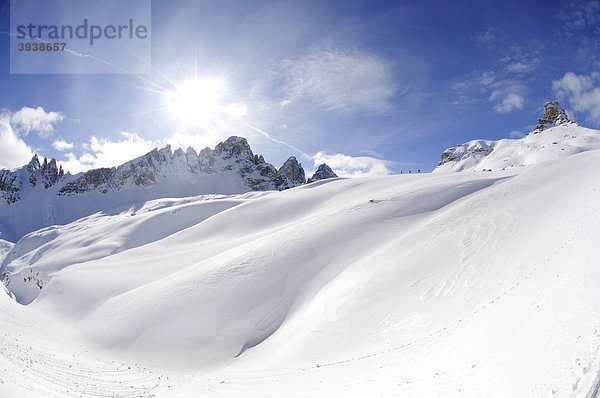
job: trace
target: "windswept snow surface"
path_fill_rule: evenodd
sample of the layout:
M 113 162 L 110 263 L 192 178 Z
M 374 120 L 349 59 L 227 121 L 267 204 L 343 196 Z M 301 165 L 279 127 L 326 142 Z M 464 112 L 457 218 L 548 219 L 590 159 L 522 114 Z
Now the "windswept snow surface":
M 0 239 L 0 264 L 1 264 L 6 256 L 12 249 L 14 245 L 14 243 L 10 242 Z
M 542 164 L 485 173 L 445 173 L 328 180 L 280 192 L 266 192 L 150 201 L 140 208 L 98 213 L 63 226 L 50 227 L 24 236 L 1 265 L 11 289 L 23 306 L 1 293 L 0 396 L 75 396 L 258 396 L 585 396 L 593 389 L 600 371 L 600 244 L 600 151 L 589 151 Z

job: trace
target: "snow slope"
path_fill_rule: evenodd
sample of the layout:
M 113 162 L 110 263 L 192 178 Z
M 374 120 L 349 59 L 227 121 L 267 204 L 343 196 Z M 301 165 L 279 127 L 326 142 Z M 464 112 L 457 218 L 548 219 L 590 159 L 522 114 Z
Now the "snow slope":
M 592 391 L 600 373 L 600 266 L 600 180 L 600 151 L 588 151 L 549 162 L 487 173 L 443 173 L 322 181 L 281 192 L 264 192 L 149 201 L 141 207 L 100 212 L 66 225 L 46 228 L 27 235 L 11 250 L 0 270 L 7 273 L 7 285 L 24 307 L 0 293 L 0 318 L 2 330 L 0 391 L 8 391 L 10 396 L 111 396 L 436 396 L 585 396 Z
M 1 264 L 5 257 L 12 249 L 14 245 L 12 242 L 10 242 L 0 239 L 0 264 Z
M 564 123 L 544 130 L 540 132 L 533 132 L 520 139 L 505 139 L 497 141 L 483 140 L 474 140 L 445 150 L 442 156 L 442 160 L 433 172 L 498 170 L 513 167 L 522 166 L 560 159 L 581 152 L 600 149 L 600 131 L 582 127 L 574 123 Z
M 35 154 L 29 164 L 14 170 L 0 169 L 0 238 L 15 242 L 28 233 L 50 225 L 68 223 L 96 212 L 126 205 L 137 206 L 148 200 L 170 197 L 178 198 L 204 194 L 237 194 L 251 191 L 282 190 L 306 183 L 304 169 L 294 156 L 290 157 L 279 170 L 265 161 L 262 155 L 254 154 L 245 138 L 233 136 L 215 146 L 214 150 L 207 147 L 198 153 L 190 146 L 185 153 L 182 149 L 172 151 L 170 146 L 160 149 L 155 149 L 144 155 L 116 167 L 95 169 L 75 175 L 64 174 L 62 167 L 57 167 L 55 160 L 44 159 L 43 164 Z M 313 176 L 312 180 L 333 177 Z

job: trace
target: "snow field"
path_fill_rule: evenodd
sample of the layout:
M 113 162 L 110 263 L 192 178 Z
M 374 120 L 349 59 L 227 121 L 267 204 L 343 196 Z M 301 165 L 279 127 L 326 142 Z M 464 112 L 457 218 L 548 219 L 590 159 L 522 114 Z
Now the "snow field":
M 17 332 L 38 344 L 31 354 L 20 338 L 2 356 L 7 370 L 1 378 L 10 392 L 36 394 L 28 378 L 18 372 L 27 367 L 27 359 L 54 364 L 53 371 L 37 371 L 35 387 L 63 396 L 93 396 L 91 385 L 77 377 L 90 368 L 105 376 L 113 364 L 134 364 L 113 378 L 101 376 L 93 383 L 121 397 L 120 380 L 143 396 L 396 396 L 586 396 L 594 386 L 600 366 L 600 315 L 599 311 L 600 249 L 596 241 L 600 231 L 600 151 L 590 151 L 541 164 L 488 173 L 442 173 L 324 181 L 281 192 L 149 201 L 139 208 L 99 213 L 63 226 L 50 227 L 23 237 L 4 262 L 2 270 L 11 273 L 10 289 L 26 307 L 20 307 L 6 295 L 1 301 L 5 341 L 13 341 Z M 41 290 L 21 277 L 32 270 L 44 284 Z M 71 331 L 75 344 L 57 336 L 63 327 Z M 36 323 L 34 319 L 52 319 L 57 326 Z M 67 352 L 82 356 L 71 364 Z M 61 380 L 54 388 L 46 380 Z

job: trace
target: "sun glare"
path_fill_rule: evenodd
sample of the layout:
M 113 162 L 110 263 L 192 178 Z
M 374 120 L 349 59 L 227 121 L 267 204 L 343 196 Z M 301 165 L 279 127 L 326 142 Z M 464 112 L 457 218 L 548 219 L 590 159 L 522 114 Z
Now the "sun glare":
M 196 125 L 205 123 L 215 118 L 220 109 L 219 97 L 223 88 L 223 83 L 218 80 L 208 78 L 199 80 L 190 80 L 177 87 L 176 91 L 173 94 L 171 101 L 170 108 L 176 118 L 186 125 Z

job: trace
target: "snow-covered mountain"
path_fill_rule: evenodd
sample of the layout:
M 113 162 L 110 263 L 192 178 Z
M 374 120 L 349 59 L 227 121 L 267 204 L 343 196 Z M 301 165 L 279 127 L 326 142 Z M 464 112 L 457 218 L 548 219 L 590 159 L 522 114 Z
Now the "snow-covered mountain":
M 206 194 L 231 194 L 251 191 L 282 190 L 306 183 L 304 169 L 295 157 L 290 157 L 279 170 L 265 161 L 262 155 L 254 154 L 245 138 L 233 136 L 212 149 L 206 148 L 197 153 L 191 146 L 186 152 L 180 149 L 172 151 L 170 146 L 152 151 L 117 167 L 96 169 L 75 175 L 63 172 L 62 168 L 57 168 L 55 159 L 41 163 L 36 154 L 28 165 L 13 171 L 0 169 L 0 238 L 11 241 L 17 241 L 25 234 L 53 224 L 64 224 L 99 211 L 106 211 L 124 206 L 131 207 L 152 199 L 171 197 L 185 197 Z
M 80 219 L 32 231 L 14 244 L 0 240 L 0 397 L 193 397 L 338 396 L 597 397 L 600 392 L 600 245 L 600 150 L 596 148 L 599 132 L 570 123 L 557 104 L 549 104 L 536 130 L 523 139 L 489 142 L 490 150 L 449 151 L 436 173 L 334 180 L 332 169 L 322 164 L 307 185 L 301 165 L 292 157 L 278 170 L 251 152 L 244 139 L 234 137 L 213 149 L 200 152 L 157 150 L 117 168 L 96 170 L 76 176 L 62 173 L 53 161 L 32 161 L 28 167 L 2 174 L 4 205 L 28 223 L 29 217 L 85 213 Z M 171 194 L 200 183 L 242 193 L 226 192 L 176 198 Z M 491 172 L 441 173 L 445 166 L 448 170 L 487 170 Z
M 519 139 L 503 139 L 498 141 L 482 140 L 475 140 L 444 150 L 441 159 L 434 172 L 459 171 L 487 171 L 534 164 L 546 161 L 560 159 L 584 151 L 600 149 L 600 131 L 582 127 L 568 118 L 566 113 L 560 106 L 558 102 L 554 101 L 544 104 L 544 117 L 538 120 L 536 128 L 524 137 Z
M 402 396 L 435 397 L 593 396 L 600 385 L 600 266 L 600 180 L 600 151 L 595 150 L 533 165 L 483 173 L 434 173 L 320 181 L 281 192 L 272 191 L 147 201 L 142 207 L 97 213 L 68 224 L 31 232 L 16 244 L 0 268 L 6 283 L 21 304 L 0 293 L 0 397 L 76 397 L 109 396 L 129 397 Z

